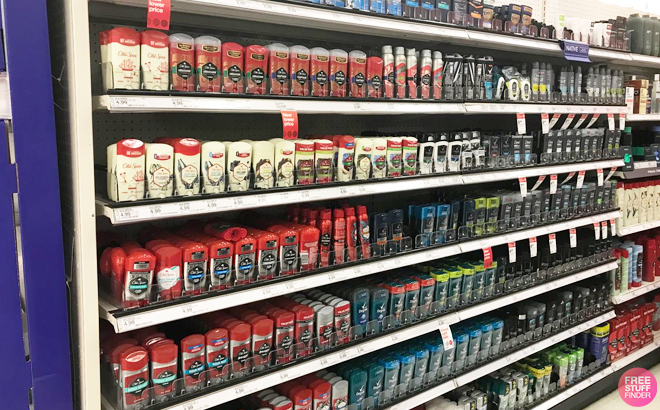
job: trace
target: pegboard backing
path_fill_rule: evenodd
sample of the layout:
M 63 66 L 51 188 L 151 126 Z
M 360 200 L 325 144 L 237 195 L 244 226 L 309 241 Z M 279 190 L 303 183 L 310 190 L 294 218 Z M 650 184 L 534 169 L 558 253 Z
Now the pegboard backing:
M 542 21 L 544 17 L 544 4 L 545 0 L 524 0 L 526 1 L 521 1 L 514 3 L 532 7 L 533 9 L 532 18 L 539 21 Z M 508 5 L 512 3 L 505 1 L 499 1 L 495 3 L 498 5 Z
M 593 21 L 611 19 L 617 16 L 623 16 L 627 17 L 634 13 L 645 14 L 649 14 L 629 7 L 625 7 L 596 0 L 543 0 L 545 3 L 545 15 L 544 19 L 546 23 L 553 23 L 557 14 L 562 14 L 567 17 L 578 17 L 592 20 Z M 656 14 L 650 14 L 652 16 L 659 16 Z M 625 0 L 619 3 L 627 3 Z M 526 0 L 523 4 L 527 4 Z

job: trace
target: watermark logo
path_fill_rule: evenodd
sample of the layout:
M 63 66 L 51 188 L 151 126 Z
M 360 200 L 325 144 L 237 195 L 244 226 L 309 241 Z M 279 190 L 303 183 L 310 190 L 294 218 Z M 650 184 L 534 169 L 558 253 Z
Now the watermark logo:
M 641 368 L 634 368 L 625 372 L 619 380 L 618 389 L 620 396 L 626 404 L 635 407 L 642 407 L 652 403 L 656 396 L 657 392 L 657 382 L 652 373 L 645 369 Z

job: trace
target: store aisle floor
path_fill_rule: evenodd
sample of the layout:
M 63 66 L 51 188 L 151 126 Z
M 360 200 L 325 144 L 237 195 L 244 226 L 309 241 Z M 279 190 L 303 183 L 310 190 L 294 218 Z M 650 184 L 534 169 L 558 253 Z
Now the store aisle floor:
M 582 410 L 615 410 L 632 409 L 632 407 L 624 403 L 619 394 L 617 390 L 616 390 Z M 658 364 L 650 369 L 650 370 L 657 380 L 660 380 L 660 364 Z M 652 407 L 650 405 L 647 407 L 655 409 L 659 407 Z M 660 398 L 656 397 L 656 400 L 660 400 Z M 651 404 L 655 406 L 655 401 Z

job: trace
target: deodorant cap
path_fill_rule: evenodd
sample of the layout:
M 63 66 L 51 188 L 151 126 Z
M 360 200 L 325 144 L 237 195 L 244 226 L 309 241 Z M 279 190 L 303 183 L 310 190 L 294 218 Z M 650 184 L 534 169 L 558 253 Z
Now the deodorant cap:
M 431 50 L 425 49 L 421 51 L 421 57 L 431 57 Z
M 439 51 L 435 51 L 432 53 L 432 57 L 433 59 L 440 58 L 441 60 L 442 56 L 442 53 Z
M 390 45 L 386 45 L 382 46 L 382 53 L 385 54 L 391 54 L 392 52 L 392 46 Z
M 394 54 L 403 55 L 405 54 L 405 50 L 404 47 L 395 47 L 395 51 Z
M 409 56 L 416 56 L 416 50 L 413 48 L 409 49 L 406 50 L 406 55 Z

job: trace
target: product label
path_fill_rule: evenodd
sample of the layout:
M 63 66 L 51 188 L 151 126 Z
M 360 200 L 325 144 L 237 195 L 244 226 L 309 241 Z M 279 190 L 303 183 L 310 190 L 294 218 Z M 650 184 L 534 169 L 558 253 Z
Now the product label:
M 170 385 L 175 379 L 176 381 L 176 374 L 175 374 L 168 370 L 166 370 L 159 374 L 152 380 L 154 385 L 157 385 L 161 387 L 165 387 Z
M 187 283 L 194 285 L 198 285 L 205 280 L 205 267 L 206 263 L 204 260 L 199 262 L 188 262 L 184 264 L 184 268 L 186 272 L 186 277 Z
M 148 291 L 150 282 L 151 272 L 140 272 L 128 271 L 126 277 L 127 275 L 127 288 L 129 295 L 125 295 L 125 298 L 129 300 L 134 300 L 138 298 L 144 297 Z M 132 294 L 133 298 L 130 298 Z
M 275 250 L 265 250 L 260 252 L 260 257 L 261 267 L 263 271 L 269 272 L 274 271 L 277 265 L 277 259 Z
M 381 85 L 381 79 L 379 76 L 375 76 L 371 78 L 370 82 L 372 87 L 377 90 L 380 89 Z
M 247 177 L 249 173 L 249 166 L 243 162 L 237 160 L 230 163 L 230 170 L 232 174 L 233 179 L 240 182 L 244 181 Z
M 201 75 L 209 81 L 213 81 L 218 75 L 218 67 L 214 64 L 210 62 L 208 62 L 202 66 L 201 71 Z
M 224 167 L 219 164 L 215 163 L 211 163 L 210 161 L 205 161 L 204 165 L 206 173 L 205 178 L 206 176 L 206 183 L 209 183 L 214 186 L 218 186 L 220 182 L 224 180 Z
M 218 282 L 222 282 L 229 278 L 231 269 L 231 258 L 217 258 L 213 260 L 213 264 L 212 269 L 213 279 Z
M 226 355 L 225 356 L 224 351 L 216 354 L 212 359 L 212 360 L 207 363 L 208 368 L 215 368 L 223 366 L 227 364 L 229 360 L 227 356 Z
M 334 76 L 334 82 L 339 86 L 343 86 L 346 82 L 346 74 L 342 71 L 337 71 Z
M 178 283 L 181 274 L 179 266 L 174 266 L 163 269 L 156 273 L 156 279 L 160 290 L 166 290 L 170 289 Z
M 302 69 L 299 70 L 295 72 L 294 80 L 298 82 L 301 86 L 304 86 L 308 80 L 308 74 L 306 70 Z

